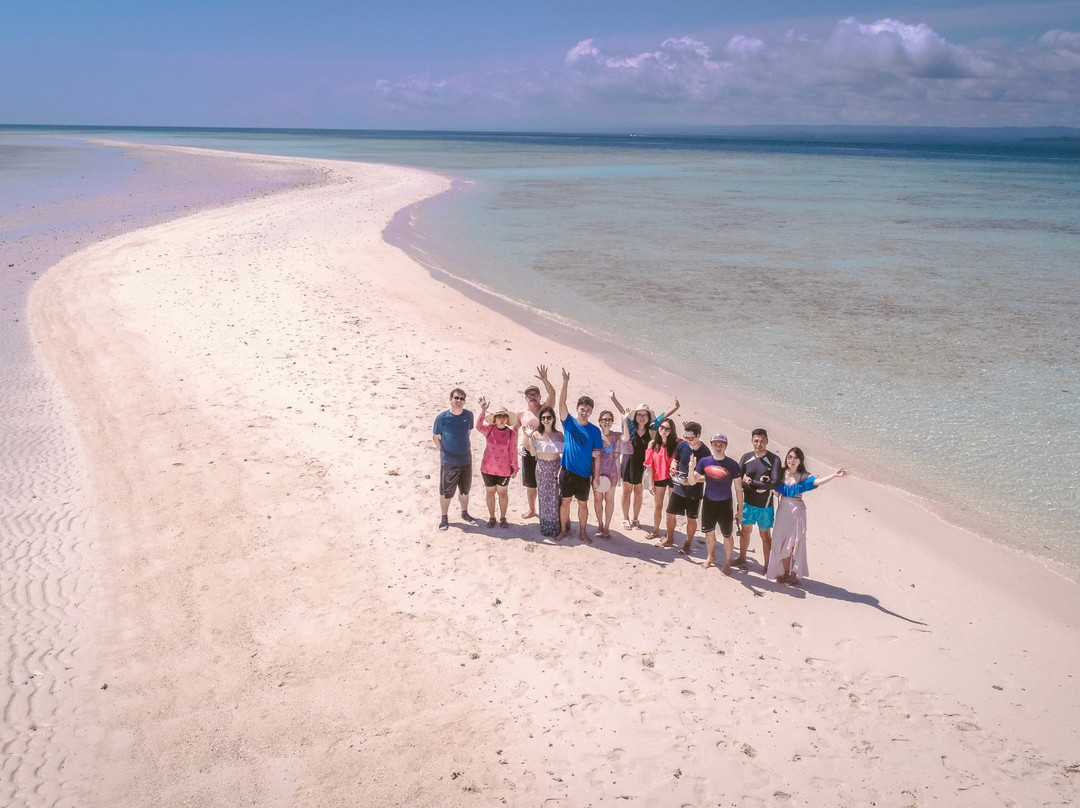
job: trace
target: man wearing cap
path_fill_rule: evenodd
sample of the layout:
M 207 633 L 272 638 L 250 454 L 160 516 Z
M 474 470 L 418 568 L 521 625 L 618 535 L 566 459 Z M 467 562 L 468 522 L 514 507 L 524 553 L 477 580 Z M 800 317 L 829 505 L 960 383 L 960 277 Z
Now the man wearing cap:
M 455 388 L 450 395 L 450 408 L 436 416 L 433 429 L 433 442 L 440 454 L 440 495 L 441 517 L 439 531 L 448 530 L 448 512 L 451 499 L 456 492 L 460 500 L 462 521 L 471 526 L 478 526 L 476 520 L 471 517 L 468 511 L 472 474 L 472 461 L 470 431 L 473 427 L 473 414 L 465 408 L 466 394 L 461 388 Z
M 695 468 L 698 462 L 710 456 L 711 452 L 700 440 L 702 428 L 698 422 L 688 421 L 683 426 L 684 438 L 677 446 L 671 464 L 671 477 L 673 485 L 667 508 L 666 536 L 660 547 L 673 547 L 677 516 L 686 516 L 686 540 L 680 552 L 688 556 L 691 552 L 693 539 L 696 531 L 703 491 L 703 483 L 691 484 L 688 479 L 689 472 Z
M 559 531 L 553 541 L 561 541 L 569 532 L 570 503 L 573 498 L 578 500 L 579 539 L 592 543 L 587 533 L 588 499 L 599 478 L 600 459 L 603 447 L 603 436 L 599 427 L 588 422 L 594 407 L 594 400 L 588 396 L 579 397 L 576 407 L 576 416 L 569 413 L 567 406 L 567 392 L 570 375 L 564 368 L 562 372 L 563 379 L 559 399 L 559 416 L 562 420 L 564 435 L 564 446 L 559 479 L 561 503 Z
M 731 563 L 736 566 L 744 566 L 752 528 L 756 525 L 762 541 L 763 565 L 767 571 L 771 547 L 772 529 L 774 522 L 773 492 L 779 483 L 782 471 L 780 459 L 776 454 L 767 451 L 768 435 L 764 427 L 752 431 L 752 444 L 755 451 L 744 454 L 740 461 L 740 473 L 743 483 L 744 505 L 741 523 L 739 556 Z
M 724 538 L 725 552 L 725 562 L 721 570 L 726 576 L 731 574 L 730 564 L 734 550 L 733 522 L 741 517 L 742 503 L 742 491 L 739 463 L 725 455 L 728 441 L 726 434 L 716 433 L 710 439 L 711 457 L 700 460 L 688 476 L 688 483 L 704 482 L 704 492 L 701 527 L 706 536 L 707 557 L 703 565 L 704 569 L 716 565 L 716 529 L 718 524 Z
M 537 498 L 536 457 L 528 451 L 526 433 L 539 428 L 539 413 L 544 407 L 553 407 L 555 399 L 555 389 L 548 379 L 546 365 L 539 365 L 536 378 L 542 382 L 548 395 L 542 402 L 540 388 L 535 385 L 527 386 L 523 392 L 527 407 L 517 413 L 522 442 L 521 451 L 521 473 L 522 483 L 527 493 L 528 509 L 523 515 L 523 519 L 537 517 L 536 506 Z

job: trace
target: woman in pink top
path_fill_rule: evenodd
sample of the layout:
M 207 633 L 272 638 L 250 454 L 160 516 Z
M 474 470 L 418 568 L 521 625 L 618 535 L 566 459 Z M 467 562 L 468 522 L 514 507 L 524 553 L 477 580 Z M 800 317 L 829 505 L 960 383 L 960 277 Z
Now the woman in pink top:
M 670 475 L 670 464 L 677 444 L 676 429 L 673 419 L 667 418 L 660 423 L 654 436 L 646 450 L 644 465 L 650 476 L 649 490 L 654 499 L 654 528 L 646 539 L 655 539 L 661 535 L 660 528 L 667 489 L 671 486 Z
M 518 471 L 518 438 L 516 416 L 503 406 L 488 415 L 487 410 L 490 402 L 482 396 L 479 400 L 481 407 L 477 417 L 476 428 L 487 439 L 481 465 L 481 472 L 485 487 L 487 505 L 489 512 L 488 528 L 494 528 L 496 524 L 495 510 L 496 492 L 498 496 L 500 517 L 499 524 L 504 528 L 509 526 L 506 517 L 508 502 L 508 486 L 510 479 Z

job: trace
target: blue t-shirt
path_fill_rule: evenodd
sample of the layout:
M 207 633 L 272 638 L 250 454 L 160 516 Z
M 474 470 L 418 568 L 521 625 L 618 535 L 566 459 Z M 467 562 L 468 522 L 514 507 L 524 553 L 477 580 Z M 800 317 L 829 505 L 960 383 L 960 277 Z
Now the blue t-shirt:
M 725 456 L 721 461 L 711 456 L 698 462 L 694 470 L 699 474 L 705 475 L 707 467 L 716 466 L 723 469 L 723 475 L 715 479 L 710 476 L 706 475 L 704 494 L 705 499 L 716 501 L 724 501 L 732 498 L 732 482 L 739 479 L 740 473 L 740 464 L 732 458 Z
M 591 477 L 593 466 L 593 450 L 603 450 L 603 440 L 602 433 L 599 427 L 591 423 L 581 426 L 573 415 L 568 415 L 563 422 L 564 438 L 565 442 L 562 458 L 562 467 L 573 473 L 583 477 Z
M 470 410 L 465 410 L 459 415 L 454 415 L 451 411 L 447 410 L 437 416 L 434 423 L 433 434 L 440 436 L 441 440 L 440 460 L 442 465 L 455 466 L 470 464 L 472 459 L 469 431 L 473 429 L 474 417 Z
M 677 446 L 673 458 L 677 463 L 678 474 L 685 478 L 692 464 L 696 465 L 701 460 L 711 457 L 711 451 L 708 446 L 703 443 L 695 449 L 691 449 L 688 441 L 680 441 Z M 698 500 L 702 498 L 704 485 L 700 483 L 693 486 L 677 483 L 672 488 L 673 493 L 688 499 Z

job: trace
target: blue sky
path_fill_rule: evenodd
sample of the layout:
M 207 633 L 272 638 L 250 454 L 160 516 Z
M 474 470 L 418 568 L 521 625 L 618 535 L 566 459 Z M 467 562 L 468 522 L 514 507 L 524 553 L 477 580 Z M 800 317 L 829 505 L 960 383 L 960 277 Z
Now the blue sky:
M 428 2 L 177 0 L 163 4 L 145 0 L 5 0 L 0 6 L 0 123 L 361 128 L 572 129 L 762 124 L 857 124 L 979 126 L 1080 126 L 1080 0 L 999 3 L 958 0 L 825 0 L 816 3 L 760 0 L 573 2 Z

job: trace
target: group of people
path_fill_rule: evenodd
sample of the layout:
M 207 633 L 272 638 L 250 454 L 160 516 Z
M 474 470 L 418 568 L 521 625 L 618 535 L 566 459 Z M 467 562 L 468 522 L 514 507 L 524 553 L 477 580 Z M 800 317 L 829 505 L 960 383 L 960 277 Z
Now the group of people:
M 590 421 L 595 404 L 591 396 L 580 396 L 572 413 L 566 404 L 570 375 L 564 368 L 558 396 L 544 365 L 537 368 L 537 379 L 545 389 L 533 384 L 524 389 L 525 408 L 514 413 L 505 407 L 490 410 L 491 403 L 482 396 L 476 418 L 465 406 L 467 395 L 459 387 L 450 392 L 450 407 L 435 418 L 433 440 L 440 453 L 440 531 L 449 529 L 449 505 L 456 494 L 464 524 L 480 527 L 468 510 L 472 476 L 471 430 L 476 429 L 486 440 L 481 466 L 488 514 L 487 528 L 508 527 L 508 486 L 520 470 L 529 506 L 523 518 L 539 518 L 541 533 L 559 543 L 571 533 L 571 505 L 577 500 L 578 539 L 592 543 L 588 530 L 589 500 L 593 500 L 598 525 L 596 536 L 609 540 L 617 490 L 621 482 L 623 529 L 638 529 L 646 478 L 654 503 L 653 526 L 646 539 L 660 539 L 660 547 L 674 547 L 677 518 L 686 518 L 686 538 L 679 552 L 689 556 L 699 524 L 705 537 L 707 555 L 703 567 L 717 566 L 717 530 L 724 539 L 723 573 L 731 574 L 731 567 L 744 567 L 752 531 L 756 527 L 761 538 L 766 577 L 794 585 L 807 574 L 805 493 L 848 473 L 844 469 L 819 477 L 808 474 L 802 449 L 793 446 L 783 460 L 769 450 L 766 429 L 752 430 L 752 450 L 737 461 L 726 455 L 728 440 L 724 433 L 712 434 L 707 445 L 702 440 L 702 426 L 694 421 L 684 422 L 680 439 L 672 415 L 680 408 L 678 398 L 669 410 L 656 414 L 645 403 L 627 410 L 609 390 L 613 409 L 600 412 L 597 425 Z M 735 525 L 739 532 L 739 555 L 734 555 Z

